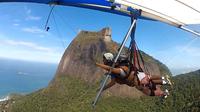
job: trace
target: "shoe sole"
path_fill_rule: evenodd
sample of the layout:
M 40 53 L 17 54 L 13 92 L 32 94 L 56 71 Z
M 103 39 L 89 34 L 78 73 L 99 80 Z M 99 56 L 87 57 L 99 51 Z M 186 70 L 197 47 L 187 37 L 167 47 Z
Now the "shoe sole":
M 170 79 L 168 78 L 171 78 L 167 75 L 166 74 L 166 79 L 171 87 L 172 85 L 172 83 Z

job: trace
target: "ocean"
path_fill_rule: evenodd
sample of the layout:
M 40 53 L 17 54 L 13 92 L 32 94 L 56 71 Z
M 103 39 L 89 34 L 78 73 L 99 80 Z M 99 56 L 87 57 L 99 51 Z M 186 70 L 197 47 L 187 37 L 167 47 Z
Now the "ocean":
M 49 82 L 51 81 L 55 74 L 57 68 L 57 64 L 53 64 L 36 62 L 21 61 L 17 60 L 7 59 L 0 59 L 0 98 L 3 98 L 7 96 L 11 93 L 15 93 L 26 94 L 36 91 L 42 88 L 47 87 Z

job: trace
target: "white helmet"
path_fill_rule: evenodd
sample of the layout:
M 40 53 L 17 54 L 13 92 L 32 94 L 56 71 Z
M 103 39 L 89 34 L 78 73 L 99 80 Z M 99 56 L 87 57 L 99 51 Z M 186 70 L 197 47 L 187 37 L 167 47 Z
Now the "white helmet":
M 104 58 L 109 61 L 112 61 L 114 57 L 112 53 L 106 53 L 102 55 L 104 56 Z

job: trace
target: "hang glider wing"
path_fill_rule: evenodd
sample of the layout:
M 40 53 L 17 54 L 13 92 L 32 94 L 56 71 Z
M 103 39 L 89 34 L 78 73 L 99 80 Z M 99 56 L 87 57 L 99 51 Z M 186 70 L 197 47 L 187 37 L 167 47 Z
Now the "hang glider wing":
M 117 8 L 113 9 L 113 3 L 108 0 L 0 0 L 0 2 L 21 2 L 34 3 L 49 4 L 62 5 L 67 6 L 71 6 L 85 8 L 97 10 L 101 11 L 108 12 L 120 15 L 126 16 L 130 16 L 130 12 L 124 9 L 122 10 L 121 8 Z M 145 19 L 149 20 L 149 18 L 139 17 L 141 19 Z
M 141 16 L 149 18 L 163 22 L 167 23 L 171 25 L 175 26 L 193 33 L 200 36 L 199 32 L 198 34 L 198 29 L 200 32 L 200 1 L 198 0 L 114 0 L 114 3 L 123 5 L 134 8 L 135 9 L 142 10 L 142 12 Z
M 62 5 L 79 7 L 86 8 L 103 11 L 117 14 L 125 16 L 131 16 L 129 8 L 136 10 L 141 10 L 141 16 L 137 17 L 140 19 L 144 19 L 160 21 L 174 26 L 190 32 L 199 36 L 200 36 L 200 6 L 200 1 L 198 0 L 0 0 L 0 2 L 31 2 L 36 3 L 51 4 Z

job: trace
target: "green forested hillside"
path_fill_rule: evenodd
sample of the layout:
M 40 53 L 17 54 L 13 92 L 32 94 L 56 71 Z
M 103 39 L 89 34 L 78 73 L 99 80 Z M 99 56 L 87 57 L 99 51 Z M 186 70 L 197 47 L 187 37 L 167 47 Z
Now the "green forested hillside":
M 176 107 L 178 111 L 196 112 L 200 112 L 200 70 L 197 70 L 197 71 L 185 74 L 177 75 L 179 76 L 174 77 L 175 84 L 174 89 L 174 93 L 173 98 L 175 103 L 174 104 Z
M 96 94 L 96 90 L 98 86 L 88 84 L 81 80 L 70 77 L 60 77 L 55 80 L 58 83 L 54 83 L 54 85 L 50 85 L 49 87 L 28 95 L 17 100 L 12 106 L 11 111 L 14 112 L 94 112 L 92 111 L 99 112 L 145 112 L 149 111 L 154 112 L 195 112 L 200 112 L 200 71 L 195 71 L 197 72 L 192 72 L 187 74 L 183 74 L 175 77 L 173 77 L 174 83 L 174 87 L 171 92 L 171 96 L 163 102 L 157 97 L 152 97 L 146 96 L 136 99 L 115 97 L 111 96 L 104 96 L 99 102 L 95 109 L 92 108 L 91 104 Z

